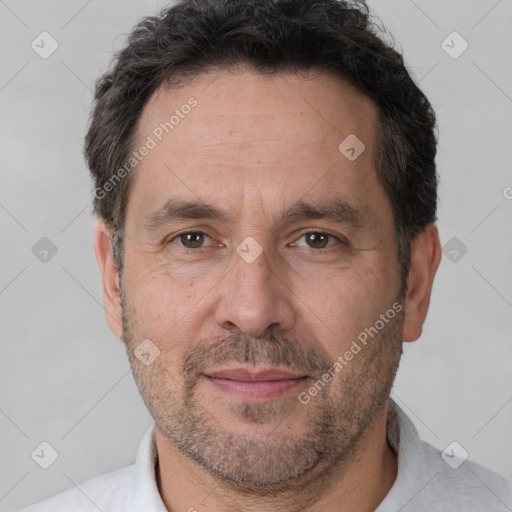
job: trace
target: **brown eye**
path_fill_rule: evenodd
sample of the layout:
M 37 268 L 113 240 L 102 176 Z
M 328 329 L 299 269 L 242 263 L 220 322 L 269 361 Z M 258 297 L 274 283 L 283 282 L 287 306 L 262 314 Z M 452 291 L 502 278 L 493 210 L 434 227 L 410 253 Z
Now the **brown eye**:
M 327 246 L 328 240 L 328 235 L 320 233 L 310 233 L 306 235 L 305 235 L 307 243 L 313 248 L 323 248 Z
M 304 238 L 308 247 L 315 249 L 323 249 L 329 246 L 329 239 L 335 239 L 336 237 L 327 233 L 319 232 L 309 232 L 303 234 L 301 238 Z M 303 246 L 303 244 L 297 244 Z
M 178 239 L 180 243 L 177 245 L 180 245 L 187 249 L 196 249 L 201 248 L 206 238 L 211 238 L 204 233 L 200 232 L 190 232 L 186 232 L 176 235 L 171 241 Z

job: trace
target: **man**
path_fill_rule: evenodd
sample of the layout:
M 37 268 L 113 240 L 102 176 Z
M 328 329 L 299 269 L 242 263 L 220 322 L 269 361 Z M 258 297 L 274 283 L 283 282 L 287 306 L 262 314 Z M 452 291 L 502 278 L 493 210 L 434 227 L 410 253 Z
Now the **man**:
M 436 222 L 437 194 L 435 116 L 430 104 L 408 75 L 401 56 L 378 37 L 365 4 L 325 0 L 183 0 L 157 17 L 145 19 L 135 29 L 111 71 L 99 80 L 85 151 L 95 184 L 95 248 L 102 275 L 108 325 L 126 345 L 135 380 L 155 423 L 142 442 L 134 465 L 100 477 L 26 510 L 31 511 L 309 511 L 512 511 L 510 488 L 503 478 L 469 461 L 452 470 L 436 449 L 422 442 L 410 420 L 389 397 L 403 345 L 419 338 L 427 313 L 434 277 L 442 256 Z

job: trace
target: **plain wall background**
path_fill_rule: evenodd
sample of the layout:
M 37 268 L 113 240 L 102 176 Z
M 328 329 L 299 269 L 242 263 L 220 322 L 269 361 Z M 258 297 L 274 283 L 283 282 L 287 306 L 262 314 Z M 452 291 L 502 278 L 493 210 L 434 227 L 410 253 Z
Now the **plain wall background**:
M 141 436 L 152 423 L 132 379 L 124 348 L 107 327 L 102 306 L 101 283 L 92 243 L 94 219 L 91 212 L 92 186 L 81 153 L 94 80 L 106 70 L 114 49 L 122 47 L 124 36 L 141 16 L 153 14 L 166 3 L 152 0 L 75 1 L 51 0 L 44 2 L 0 0 L 0 151 L 0 227 L 2 235 L 0 275 L 1 354 L 0 361 L 0 511 L 9 512 L 40 500 L 93 477 L 132 462 Z M 421 340 L 407 346 L 392 395 L 413 420 L 423 438 L 442 450 L 455 439 L 469 452 L 470 458 L 512 479 L 512 235 L 512 182 L 510 140 L 512 133 L 511 2 L 492 0 L 377 0 L 369 2 L 403 49 L 406 62 L 437 111 L 440 130 L 438 169 L 441 177 L 438 227 L 443 245 L 455 236 L 469 249 L 456 263 L 444 256 L 434 284 L 430 311 Z M 59 452 L 58 460 L 46 471 L 37 466 L 29 455 L 44 440 Z M 46 61 L 33 51 L 30 43 L 44 30 L 57 40 L 60 47 Z M 454 60 L 440 45 L 455 30 L 470 44 L 466 52 Z M 59 250 L 46 264 L 37 259 L 31 249 L 42 237 L 48 237 Z

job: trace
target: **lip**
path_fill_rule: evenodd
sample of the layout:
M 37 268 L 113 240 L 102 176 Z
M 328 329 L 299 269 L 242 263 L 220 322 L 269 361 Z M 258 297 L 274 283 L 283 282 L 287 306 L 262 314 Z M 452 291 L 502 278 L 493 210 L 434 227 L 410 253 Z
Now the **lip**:
M 274 381 L 296 379 L 306 376 L 302 374 L 297 374 L 284 370 L 276 368 L 270 368 L 257 371 L 249 371 L 248 369 L 239 367 L 239 368 L 224 369 L 212 371 L 205 374 L 209 377 L 233 380 L 253 382 L 256 381 Z
M 308 379 L 307 375 L 293 373 L 282 369 L 274 368 L 268 368 L 255 371 L 251 371 L 246 368 L 239 368 L 222 369 L 209 372 L 204 375 L 208 381 L 218 389 L 235 397 L 241 400 L 248 401 L 263 401 L 279 397 L 291 390 L 304 384 L 304 381 Z

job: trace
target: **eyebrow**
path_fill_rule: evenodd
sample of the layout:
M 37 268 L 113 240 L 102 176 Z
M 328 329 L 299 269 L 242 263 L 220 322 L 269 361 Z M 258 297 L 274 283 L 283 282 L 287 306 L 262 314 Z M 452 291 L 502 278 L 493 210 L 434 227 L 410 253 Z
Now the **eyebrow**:
M 283 214 L 280 222 L 291 222 L 306 219 L 318 219 L 346 225 L 359 230 L 365 226 L 365 217 L 361 208 L 346 201 L 340 198 L 336 198 L 325 202 L 309 203 L 298 201 L 287 210 Z
M 342 224 L 355 229 L 360 229 L 366 226 L 366 219 L 361 208 L 342 198 L 336 198 L 328 201 L 309 203 L 302 201 L 297 201 L 282 213 L 279 224 L 308 219 L 317 219 Z M 169 199 L 163 206 L 149 215 L 143 226 L 149 231 L 153 231 L 173 221 L 192 219 L 202 219 L 217 220 L 226 224 L 231 221 L 228 212 L 213 205 L 198 201 L 191 201 L 175 199 Z
M 150 215 L 144 225 L 147 230 L 152 231 L 157 229 L 166 224 L 175 220 L 198 219 L 204 219 L 219 220 L 224 223 L 228 223 L 229 219 L 227 213 L 212 205 L 207 204 L 200 201 L 189 201 L 173 199 L 169 199 L 163 206 Z

